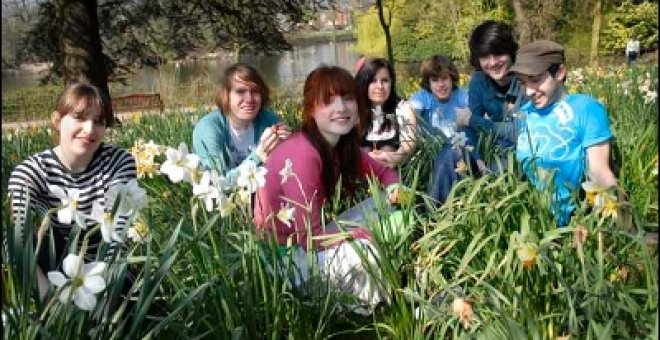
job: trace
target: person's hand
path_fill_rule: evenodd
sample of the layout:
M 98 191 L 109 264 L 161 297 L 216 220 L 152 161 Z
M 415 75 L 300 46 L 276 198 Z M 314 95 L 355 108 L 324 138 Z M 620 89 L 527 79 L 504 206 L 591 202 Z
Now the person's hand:
M 387 167 L 393 168 L 397 168 L 396 167 L 398 163 L 394 156 L 393 157 L 393 152 L 390 152 L 378 150 L 373 150 L 368 152 L 369 156 L 376 161 Z
M 491 172 L 492 171 L 488 168 L 483 160 L 480 159 L 476 161 L 478 169 L 481 174 L 487 174 Z
M 470 118 L 471 116 L 471 112 L 469 108 L 457 108 L 455 109 L 456 115 L 456 123 L 458 127 L 464 127 L 469 125 Z
M 261 136 L 258 144 L 255 151 L 264 162 L 267 157 L 278 144 L 283 140 L 279 138 L 277 132 L 277 128 L 275 125 L 265 129 Z
M 282 141 L 286 139 L 292 134 L 292 130 L 286 123 L 282 122 L 279 122 L 274 125 L 276 134 L 277 134 L 278 138 Z

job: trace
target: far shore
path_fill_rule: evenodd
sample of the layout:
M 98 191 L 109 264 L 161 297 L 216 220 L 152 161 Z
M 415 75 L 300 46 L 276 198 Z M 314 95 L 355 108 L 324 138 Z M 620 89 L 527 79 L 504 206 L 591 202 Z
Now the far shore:
M 336 30 L 333 34 L 333 30 L 324 30 L 322 31 L 317 31 L 287 34 L 285 37 L 292 46 L 306 46 L 315 44 L 337 42 L 344 42 L 357 41 L 352 30 Z M 46 71 L 52 66 L 52 62 L 42 62 L 40 63 L 26 63 L 22 64 L 18 67 L 10 68 L 3 68 L 2 73 L 11 75 L 26 74 L 36 75 Z M 197 60 L 206 59 L 225 59 L 230 60 L 234 58 L 234 51 L 220 50 L 218 51 L 195 55 L 190 55 L 182 59 L 169 60 L 165 63 L 176 64 Z

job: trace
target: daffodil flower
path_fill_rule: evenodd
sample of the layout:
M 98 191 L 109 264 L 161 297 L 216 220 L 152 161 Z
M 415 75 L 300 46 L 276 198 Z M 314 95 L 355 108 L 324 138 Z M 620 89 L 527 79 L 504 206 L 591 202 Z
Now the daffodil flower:
M 58 288 L 64 287 L 60 293 L 59 298 L 62 303 L 67 303 L 72 296 L 75 305 L 82 310 L 91 311 L 97 305 L 97 299 L 95 295 L 101 292 L 106 288 L 106 284 L 105 280 L 102 276 L 106 267 L 105 262 L 95 262 L 84 264 L 81 255 L 68 254 L 63 262 L 63 268 L 64 274 L 58 271 L 50 271 L 47 275 L 50 282 Z
M 114 239 L 114 241 L 121 242 L 122 240 L 121 235 L 116 231 L 117 223 L 117 218 L 110 213 L 105 211 L 105 210 L 98 202 L 94 202 L 92 208 L 92 212 L 89 218 L 99 223 L 103 240 L 107 243 L 112 243 Z
M 572 244 L 574 248 L 576 248 L 581 249 L 583 246 L 589 233 L 588 234 L 588 230 L 584 227 L 580 225 L 580 226 L 575 227 L 574 231 L 573 232 L 573 240 Z
M 150 242 L 151 238 L 151 234 L 148 227 L 144 222 L 140 220 L 136 220 L 131 227 L 127 232 L 127 237 L 135 243 L 141 243 Z
M 525 243 L 520 246 L 517 250 L 518 257 L 523 264 L 524 268 L 529 270 L 534 264 L 536 260 L 538 253 L 538 248 L 535 244 L 531 243 Z
M 618 206 L 617 197 L 610 193 L 605 192 L 595 197 L 594 207 L 596 211 L 600 214 L 605 217 L 617 218 L 618 212 Z
M 289 177 L 294 175 L 292 168 L 292 162 L 290 159 L 286 159 L 284 167 L 281 169 L 279 173 L 282 178 L 281 180 L 281 184 L 285 184 L 288 178 Z
M 594 181 L 589 180 L 584 182 L 581 185 L 586 194 L 586 199 L 588 203 L 590 206 L 594 206 L 596 199 L 597 196 L 606 191 L 606 188 L 603 187 Z
M 246 160 L 238 166 L 239 174 L 236 184 L 241 187 L 249 193 L 254 193 L 257 189 L 265 184 L 265 176 L 267 172 L 267 169 L 263 167 L 258 167 L 255 162 L 250 160 Z
M 185 182 L 192 183 L 193 178 L 192 173 L 193 170 L 197 169 L 200 161 L 197 155 L 189 153 L 187 145 L 185 143 L 181 143 L 178 149 L 168 148 L 166 151 L 167 160 L 161 165 L 160 171 L 164 174 L 174 183 Z
M 60 187 L 49 185 L 48 187 L 51 193 L 61 200 L 63 207 L 57 211 L 57 217 L 59 222 L 65 224 L 70 224 L 74 221 L 83 229 L 87 228 L 84 222 L 85 216 L 78 209 L 80 194 L 80 190 L 72 188 L 66 190 Z
M 107 191 L 105 198 L 107 206 L 112 208 L 114 205 L 117 199 L 120 199 L 119 203 L 118 214 L 129 215 L 142 209 L 147 203 L 148 198 L 145 190 L 139 186 L 137 179 L 132 179 L 125 183 L 114 185 Z
M 210 212 L 215 209 L 214 203 L 222 198 L 220 197 L 225 195 L 223 191 L 225 186 L 225 180 L 223 176 L 220 176 L 216 170 L 203 172 L 200 180 L 198 184 L 193 184 L 193 195 L 198 196 L 203 199 L 207 211 Z
M 464 329 L 468 329 L 469 328 L 473 313 L 472 307 L 470 303 L 464 299 L 460 298 L 455 298 L 452 303 L 452 314 L 456 317 L 458 317 L 460 322 L 461 322 Z
M 287 227 L 291 227 L 291 221 L 293 220 L 295 211 L 295 207 L 293 207 L 289 204 L 287 203 L 286 205 L 282 205 L 280 209 L 277 214 L 277 219 L 284 223 Z
M 468 170 L 467 165 L 463 160 L 459 160 L 457 163 L 457 166 L 454 171 L 459 174 L 463 174 L 467 172 Z

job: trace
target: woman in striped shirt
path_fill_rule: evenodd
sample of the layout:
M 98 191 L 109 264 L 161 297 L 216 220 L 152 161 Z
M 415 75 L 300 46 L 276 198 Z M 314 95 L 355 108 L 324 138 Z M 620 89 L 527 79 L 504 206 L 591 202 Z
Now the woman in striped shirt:
M 94 202 L 107 209 L 104 195 L 113 185 L 124 184 L 136 177 L 136 165 L 133 156 L 125 150 L 103 143 L 107 128 L 113 126 L 114 118 L 109 98 L 96 87 L 88 83 L 75 83 L 68 86 L 59 97 L 56 108 L 51 117 L 53 127 L 58 133 L 59 140 L 56 146 L 28 157 L 13 170 L 9 179 L 8 192 L 10 197 L 14 222 L 22 236 L 25 225 L 29 210 L 43 218 L 49 210 L 63 205 L 62 193 L 77 202 L 68 205 L 74 209 L 72 214 L 53 214 L 50 219 L 50 230 L 42 241 L 37 260 L 40 287 L 44 281 L 43 273 L 59 268 L 62 260 L 68 253 L 67 245 L 70 239 L 75 236 L 75 230 L 82 228 L 76 251 L 80 249 L 85 233 L 90 231 L 98 223 L 90 218 Z M 101 236 L 98 232 L 91 236 L 85 257 L 86 261 L 95 260 L 98 247 L 101 242 Z M 127 216 L 120 216 L 116 230 L 121 234 L 126 223 Z M 51 258 L 49 249 L 51 242 L 55 245 L 55 257 Z M 114 243 L 109 250 L 114 251 Z M 53 239 L 48 238 L 51 231 Z

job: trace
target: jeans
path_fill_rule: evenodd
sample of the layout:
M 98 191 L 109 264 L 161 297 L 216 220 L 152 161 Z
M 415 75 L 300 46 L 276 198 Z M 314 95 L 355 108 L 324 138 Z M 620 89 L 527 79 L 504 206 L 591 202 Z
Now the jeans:
M 468 153 L 463 150 L 454 148 L 450 145 L 445 145 L 439 152 L 434 161 L 434 165 L 430 184 L 428 189 L 428 193 L 430 197 L 437 201 L 438 204 L 443 204 L 446 200 L 453 186 L 456 182 L 472 173 L 477 178 L 481 176 L 476 160 L 473 155 Z M 497 174 L 502 172 L 502 169 L 507 169 L 508 158 L 506 154 L 499 158 L 500 164 L 495 163 L 487 166 L 489 171 Z M 469 161 L 468 171 L 464 171 L 460 173 L 456 171 L 458 163 L 462 160 L 468 165 Z

